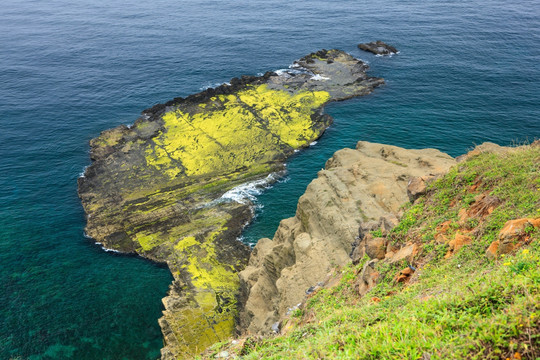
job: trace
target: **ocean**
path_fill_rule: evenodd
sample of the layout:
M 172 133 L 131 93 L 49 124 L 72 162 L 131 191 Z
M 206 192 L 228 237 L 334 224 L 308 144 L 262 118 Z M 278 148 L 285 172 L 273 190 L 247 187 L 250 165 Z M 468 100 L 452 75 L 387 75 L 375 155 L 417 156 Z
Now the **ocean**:
M 322 48 L 344 50 L 370 63 L 370 75 L 384 77 L 387 83 L 369 96 L 332 104 L 325 109 L 336 121 L 314 145 L 294 155 L 287 164 L 288 174 L 257 197 L 257 217 L 243 235 L 243 240 L 253 245 L 260 237 L 272 237 L 280 220 L 294 215 L 298 198 L 334 152 L 362 140 L 386 143 L 409 148 L 433 147 L 456 156 L 485 141 L 506 145 L 528 142 L 540 136 L 540 15 L 538 1 L 524 0 L 514 3 L 498 0 L 480 0 L 475 2 L 428 0 L 421 2 L 407 0 L 331 1 L 269 1 L 161 0 L 150 2 L 106 0 L 75 1 L 3 0 L 0 12 L 0 359 L 158 359 L 162 340 L 157 320 L 162 310 L 161 301 L 172 278 L 167 269 L 137 257 L 107 252 L 84 236 L 85 217 L 77 195 L 77 179 L 90 162 L 88 141 L 107 128 L 132 123 L 143 109 L 178 96 L 186 96 L 243 74 L 253 75 L 287 67 L 296 59 Z M 356 44 L 379 39 L 398 47 L 400 54 L 381 58 L 358 50 Z

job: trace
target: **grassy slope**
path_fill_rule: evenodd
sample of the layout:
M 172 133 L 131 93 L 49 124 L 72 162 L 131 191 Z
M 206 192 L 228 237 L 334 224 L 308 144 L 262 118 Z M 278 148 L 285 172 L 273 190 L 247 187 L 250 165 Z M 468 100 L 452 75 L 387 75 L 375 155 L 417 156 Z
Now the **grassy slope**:
M 487 247 L 495 240 L 506 221 L 525 217 L 540 218 L 540 146 L 503 154 L 486 153 L 471 157 L 431 184 L 427 195 L 412 205 L 408 205 L 400 223 L 388 236 L 394 244 L 412 241 L 422 246 L 412 263 L 417 269 L 408 283 L 395 283 L 395 277 L 408 263 L 388 264 L 380 261 L 375 269 L 380 273 L 378 284 L 362 298 L 358 295 L 355 285 L 365 259 L 358 266 L 349 265 L 340 271 L 341 280 L 337 286 L 320 290 L 290 317 L 287 334 L 262 341 L 248 340 L 238 349 L 228 348 L 229 355 L 239 354 L 244 359 L 505 359 L 540 359 L 540 230 L 529 229 L 529 243 L 512 253 L 490 260 L 485 255 Z M 450 220 L 447 236 L 450 240 L 456 232 L 469 235 L 474 240 L 445 259 L 449 245 L 436 242 L 437 225 Z M 459 210 L 470 208 L 479 193 L 495 197 L 502 202 L 487 216 L 460 218 Z M 213 356 L 226 348 L 217 345 L 209 355 Z

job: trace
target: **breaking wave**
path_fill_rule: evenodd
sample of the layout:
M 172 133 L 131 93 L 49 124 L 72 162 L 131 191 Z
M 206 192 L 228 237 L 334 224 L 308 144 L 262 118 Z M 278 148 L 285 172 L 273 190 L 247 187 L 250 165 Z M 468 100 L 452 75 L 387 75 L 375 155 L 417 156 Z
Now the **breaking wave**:
M 252 204 L 256 202 L 258 195 L 262 194 L 263 191 L 271 187 L 273 183 L 280 179 L 283 175 L 282 173 L 271 173 L 266 178 L 242 184 L 233 188 L 222 195 L 218 201 L 234 201 L 243 204 Z

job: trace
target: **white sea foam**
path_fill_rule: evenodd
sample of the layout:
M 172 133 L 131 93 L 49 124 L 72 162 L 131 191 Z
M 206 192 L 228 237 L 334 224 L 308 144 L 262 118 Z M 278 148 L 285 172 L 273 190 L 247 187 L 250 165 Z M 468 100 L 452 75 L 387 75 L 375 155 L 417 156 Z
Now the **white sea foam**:
M 292 67 L 292 64 L 289 68 L 285 69 L 280 69 L 274 70 L 274 74 L 275 73 L 279 76 L 290 77 L 294 75 L 306 74 L 311 75 L 312 75 L 312 73 L 305 69 L 299 66 L 295 67 Z
M 148 120 L 150 117 L 150 116 L 146 114 L 142 114 L 139 118 L 144 120 Z M 134 123 L 130 123 L 132 124 L 126 124 L 126 126 L 131 130 L 134 125 Z
M 310 143 L 310 146 L 313 146 L 317 144 L 317 141 L 314 141 Z
M 330 78 L 329 77 L 325 77 L 318 74 L 317 74 L 313 76 L 312 75 L 311 80 L 321 81 L 330 80 Z
M 208 89 L 211 88 L 216 88 L 222 85 L 232 85 L 228 82 L 223 82 L 221 83 L 211 83 L 199 88 L 199 90 L 203 91 Z
M 255 201 L 254 206 L 249 207 L 253 216 L 251 220 L 243 224 L 243 228 L 245 228 L 258 218 L 264 211 L 264 206 L 261 204 Z M 275 180 L 268 184 L 264 187 L 263 191 L 272 187 L 274 182 L 280 183 L 284 183 L 289 181 L 291 177 L 283 176 L 287 173 L 284 171 L 273 175 Z M 256 240 L 249 240 L 244 237 L 244 235 L 240 235 L 237 240 L 253 248 L 256 244 Z
M 95 242 L 96 245 L 98 245 L 106 252 L 122 253 L 123 252 L 114 249 L 106 248 L 103 244 L 99 242 Z M 84 232 L 83 232 L 83 236 L 88 239 L 94 239 L 90 236 L 86 234 L 88 233 Z
M 106 248 L 102 243 L 98 242 L 95 243 L 100 246 L 105 252 L 121 253 L 123 252 L 114 249 Z
M 391 52 L 391 53 L 384 55 L 378 54 L 374 55 L 377 57 L 381 57 L 385 56 L 388 57 L 392 57 L 394 55 L 400 54 L 400 51 L 396 52 L 397 53 Z
M 275 70 L 274 73 L 275 73 L 279 76 L 288 76 L 286 77 L 291 76 L 288 73 L 289 70 L 287 69 L 277 69 L 279 70 Z
M 80 178 L 84 178 L 85 176 L 85 172 L 88 167 L 89 166 L 85 166 L 82 171 L 81 174 L 80 172 L 78 177 Z
M 261 194 L 264 190 L 269 188 L 280 176 L 276 173 L 271 173 L 266 178 L 247 183 L 242 184 L 237 186 L 223 194 L 219 200 L 224 201 L 234 201 L 242 204 L 255 203 L 256 201 L 256 196 Z

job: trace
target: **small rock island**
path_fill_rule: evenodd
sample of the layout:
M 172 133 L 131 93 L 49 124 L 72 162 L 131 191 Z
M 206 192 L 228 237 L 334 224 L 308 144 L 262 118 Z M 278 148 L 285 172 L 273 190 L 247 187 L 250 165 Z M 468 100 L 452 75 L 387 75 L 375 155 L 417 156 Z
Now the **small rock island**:
M 270 174 L 283 170 L 285 160 L 296 150 L 307 146 L 321 135 L 333 120 L 322 111 L 325 104 L 371 93 L 374 88 L 383 84 L 385 80 L 366 75 L 368 65 L 340 50 L 322 50 L 304 57 L 293 64 L 296 70 L 279 74 L 270 72 L 258 77 L 246 76 L 232 79 L 230 83 L 183 98 L 178 98 L 143 111 L 141 117 L 131 126 L 122 125 L 104 132 L 90 142 L 90 156 L 93 161 L 78 182 L 78 190 L 87 218 L 86 233 L 107 248 L 127 253 L 135 253 L 152 260 L 167 264 L 174 278 L 167 297 L 163 299 L 165 311 L 159 322 L 164 336 L 163 359 L 173 359 L 198 353 L 213 343 L 227 338 L 235 332 L 240 284 L 238 273 L 246 267 L 250 252 L 249 247 L 236 240 L 243 228 L 253 217 L 251 203 L 233 201 L 222 195 L 240 184 L 264 179 Z
M 383 42 L 383 41 L 378 40 L 373 42 L 367 43 L 363 43 L 358 45 L 358 48 L 365 51 L 371 52 L 374 54 L 383 56 L 384 55 L 390 55 L 398 53 L 398 50 L 394 47 Z

